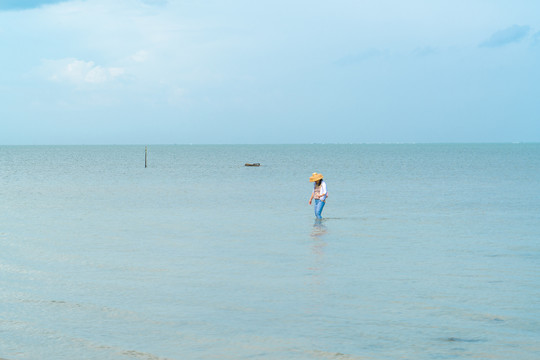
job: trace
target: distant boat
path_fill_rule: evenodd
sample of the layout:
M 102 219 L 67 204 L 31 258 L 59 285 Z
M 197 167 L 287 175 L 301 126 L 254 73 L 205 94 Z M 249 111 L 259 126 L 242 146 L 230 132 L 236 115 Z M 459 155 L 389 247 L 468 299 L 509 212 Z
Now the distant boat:
M 260 163 L 245 163 L 245 166 L 253 166 L 257 167 L 260 166 Z

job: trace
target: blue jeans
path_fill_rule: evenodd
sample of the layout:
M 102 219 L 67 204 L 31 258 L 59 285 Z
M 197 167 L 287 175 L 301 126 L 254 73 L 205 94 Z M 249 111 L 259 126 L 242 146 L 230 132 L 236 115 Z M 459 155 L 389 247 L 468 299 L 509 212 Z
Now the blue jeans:
M 318 199 L 315 199 L 314 208 L 314 210 L 316 218 L 321 219 L 322 217 L 321 215 L 325 202 L 322 201 Z

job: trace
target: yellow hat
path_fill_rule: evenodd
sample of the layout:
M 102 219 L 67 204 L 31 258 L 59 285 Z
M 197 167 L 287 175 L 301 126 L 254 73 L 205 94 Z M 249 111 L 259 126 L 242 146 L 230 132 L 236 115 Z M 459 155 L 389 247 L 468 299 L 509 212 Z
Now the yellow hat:
M 321 174 L 319 174 L 315 172 L 315 174 L 314 172 L 310 178 L 309 177 L 310 182 L 315 182 L 319 180 L 323 179 L 323 175 Z

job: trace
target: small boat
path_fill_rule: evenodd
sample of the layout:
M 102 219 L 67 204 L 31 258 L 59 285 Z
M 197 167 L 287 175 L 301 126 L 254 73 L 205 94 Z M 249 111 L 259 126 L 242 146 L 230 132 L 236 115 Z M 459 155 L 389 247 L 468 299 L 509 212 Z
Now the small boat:
M 260 163 L 245 163 L 245 166 L 252 166 L 256 167 L 260 166 Z

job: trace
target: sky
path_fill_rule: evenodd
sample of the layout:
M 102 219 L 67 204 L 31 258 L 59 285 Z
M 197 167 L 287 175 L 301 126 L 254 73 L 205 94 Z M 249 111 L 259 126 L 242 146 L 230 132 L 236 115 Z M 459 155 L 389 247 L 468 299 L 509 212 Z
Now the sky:
M 540 0 L 335 0 L 331 1 L 305 0 L 0 0 L 0 145 L 75 144 L 190 144 L 375 143 L 503 142 L 540 142 Z

